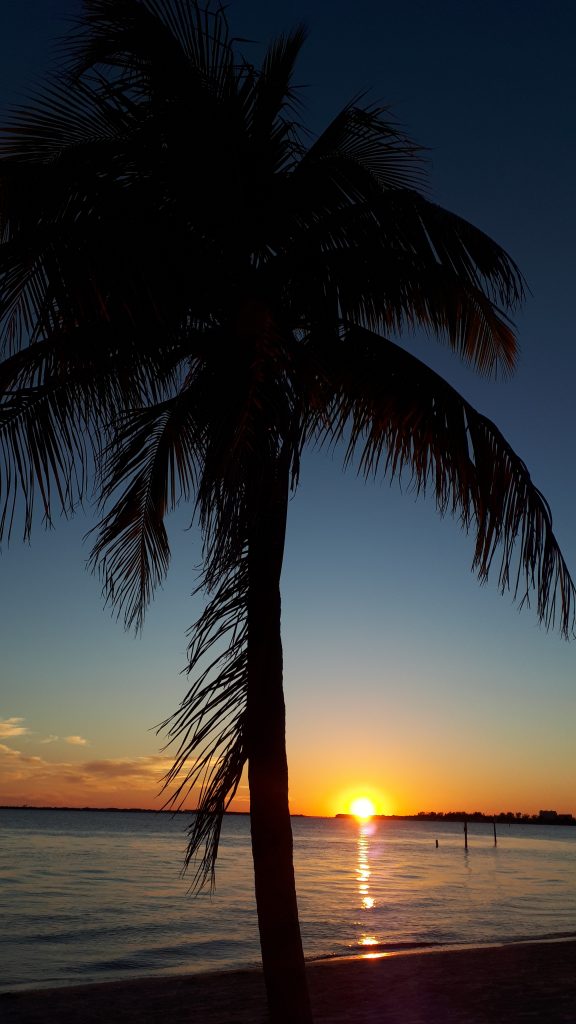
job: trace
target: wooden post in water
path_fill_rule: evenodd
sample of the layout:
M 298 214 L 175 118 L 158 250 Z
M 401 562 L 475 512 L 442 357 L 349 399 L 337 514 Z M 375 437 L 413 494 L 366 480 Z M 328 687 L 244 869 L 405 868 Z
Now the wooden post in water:
M 467 820 L 465 817 L 464 822 L 464 847 L 467 852 L 468 849 L 468 829 Z
M 496 848 L 497 844 L 496 821 L 494 817 L 493 822 L 494 841 L 494 845 Z

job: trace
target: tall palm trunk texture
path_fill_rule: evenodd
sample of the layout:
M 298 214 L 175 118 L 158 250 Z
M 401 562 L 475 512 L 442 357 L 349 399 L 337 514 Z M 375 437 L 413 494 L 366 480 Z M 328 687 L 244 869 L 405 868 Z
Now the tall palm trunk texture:
M 262 958 L 270 1016 L 274 1024 L 308 1024 L 312 1018 L 306 982 L 304 959 L 300 931 L 293 864 L 293 845 L 288 796 L 288 769 L 286 751 L 282 648 L 280 631 L 281 619 L 280 579 L 285 539 L 289 481 L 287 467 L 284 471 L 280 464 L 264 475 L 263 490 L 255 510 L 249 537 L 248 564 L 248 672 L 246 726 L 252 850 L 254 863 L 255 889 Z

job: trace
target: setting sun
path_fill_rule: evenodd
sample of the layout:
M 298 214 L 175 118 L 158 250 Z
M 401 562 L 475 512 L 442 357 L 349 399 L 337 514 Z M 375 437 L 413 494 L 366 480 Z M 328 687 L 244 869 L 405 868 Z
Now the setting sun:
M 377 812 L 374 803 L 369 799 L 365 797 L 360 797 L 353 801 L 350 806 L 350 813 L 361 819 L 367 819 L 372 817 Z

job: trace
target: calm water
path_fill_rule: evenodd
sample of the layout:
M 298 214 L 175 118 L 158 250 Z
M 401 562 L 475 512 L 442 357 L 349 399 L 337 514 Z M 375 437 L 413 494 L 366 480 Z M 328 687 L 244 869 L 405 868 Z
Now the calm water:
M 225 821 L 215 896 L 190 897 L 180 871 L 185 843 L 185 817 L 136 813 L 0 810 L 0 988 L 78 983 L 135 976 L 228 968 L 258 962 L 258 939 L 252 884 L 248 818 L 235 816 Z M 463 851 L 462 825 L 390 821 L 369 825 L 333 819 L 293 819 L 296 866 L 304 947 L 308 957 L 437 944 L 499 941 L 576 934 L 576 829 L 532 826 L 499 826 L 498 846 L 494 849 L 491 826 L 470 825 L 468 854 Z

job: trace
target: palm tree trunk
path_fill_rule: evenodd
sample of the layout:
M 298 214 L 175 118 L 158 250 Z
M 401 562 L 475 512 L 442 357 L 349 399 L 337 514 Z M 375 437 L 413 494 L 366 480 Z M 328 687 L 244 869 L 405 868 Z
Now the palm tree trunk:
M 280 630 L 281 607 L 280 580 L 285 536 L 289 477 L 276 463 L 264 485 L 259 488 L 257 517 L 253 520 L 249 541 L 248 654 L 248 684 L 246 734 L 250 796 L 251 831 L 256 897 L 263 967 L 271 1024 L 312 1024 L 299 923 L 293 864 L 293 847 L 288 798 L 288 774 L 286 753 L 282 650 Z

